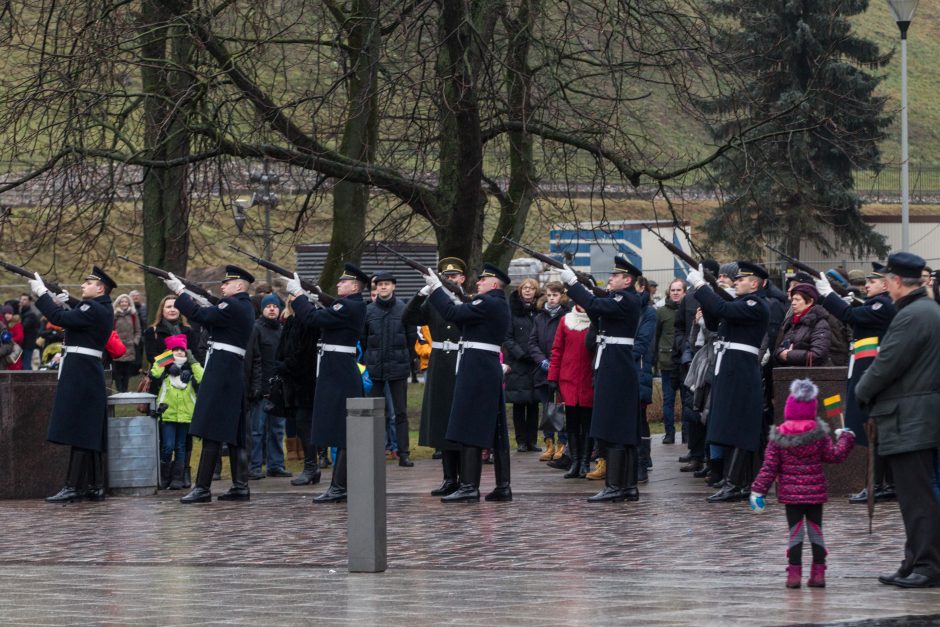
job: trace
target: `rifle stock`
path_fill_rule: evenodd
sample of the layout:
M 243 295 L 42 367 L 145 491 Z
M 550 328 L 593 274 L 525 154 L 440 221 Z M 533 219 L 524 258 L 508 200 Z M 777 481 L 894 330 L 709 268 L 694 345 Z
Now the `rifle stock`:
M 8 262 L 0 260 L 0 266 L 9 271 L 31 280 L 35 279 L 35 273 L 29 271 L 24 268 Z M 65 291 L 59 284 L 43 279 L 43 283 L 50 292 L 57 294 L 61 293 Z M 70 295 L 67 302 L 69 306 L 74 307 L 82 301 Z
M 563 268 L 564 264 L 552 258 L 508 237 L 503 236 L 503 240 L 520 249 L 533 258 L 549 266 L 559 269 Z M 601 297 L 605 297 L 610 294 L 606 290 L 595 285 L 592 279 L 584 273 L 575 271 L 575 274 L 579 282 L 591 291 L 594 296 Z
M 260 266 L 265 268 L 286 278 L 293 278 L 295 273 L 287 268 L 269 260 L 256 256 L 246 251 L 235 245 L 229 245 L 230 249 L 249 258 Z M 325 292 L 315 283 L 306 279 L 300 278 L 301 287 L 305 290 L 317 294 L 319 300 L 325 306 L 331 306 L 337 298 Z
M 203 297 L 213 305 L 216 305 L 222 300 L 215 296 L 201 286 L 182 277 L 176 277 L 184 286 L 193 293 Z M 170 273 L 160 268 L 137 262 L 125 256 L 118 255 L 118 258 L 138 267 L 145 272 L 162 279 L 168 279 Z
M 413 269 L 426 276 L 430 276 L 432 272 L 430 268 L 416 261 L 380 242 L 375 242 L 376 246 L 381 248 L 392 254 L 398 258 L 404 263 Z M 454 294 L 464 302 L 466 299 L 466 295 L 461 286 L 445 277 L 438 275 L 443 287 Z
M 697 261 L 690 255 L 667 240 L 646 223 L 642 225 L 648 230 L 676 257 L 683 261 L 691 267 L 696 269 L 701 265 L 701 261 Z M 717 279 L 709 270 L 705 269 L 703 273 L 705 279 L 716 293 L 725 300 L 730 302 L 735 299 L 718 283 Z
M 820 271 L 782 252 L 769 244 L 764 244 L 768 249 L 776 253 L 782 258 L 790 263 L 796 269 L 805 272 L 815 279 L 821 276 Z M 835 293 L 842 297 L 849 296 L 850 292 L 837 282 L 826 276 L 827 280 Z M 852 294 L 853 302 L 861 303 L 862 301 Z

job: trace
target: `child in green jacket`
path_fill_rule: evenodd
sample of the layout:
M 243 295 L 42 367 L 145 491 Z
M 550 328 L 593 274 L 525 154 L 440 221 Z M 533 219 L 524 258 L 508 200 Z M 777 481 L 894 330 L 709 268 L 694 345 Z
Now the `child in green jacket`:
M 156 380 L 162 379 L 157 399 L 158 408 L 161 404 L 166 406 L 161 415 L 161 488 L 177 490 L 183 487 L 187 437 L 196 399 L 196 387 L 201 381 L 204 370 L 187 348 L 187 335 L 180 334 L 167 337 L 164 341 L 168 350 L 155 358 L 150 374 Z

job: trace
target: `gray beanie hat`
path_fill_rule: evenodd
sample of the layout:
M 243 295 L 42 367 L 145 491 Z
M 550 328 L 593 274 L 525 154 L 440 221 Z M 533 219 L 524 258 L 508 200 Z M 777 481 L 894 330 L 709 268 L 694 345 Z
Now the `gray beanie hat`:
M 725 275 L 733 278 L 737 275 L 739 268 L 737 262 L 730 262 L 721 265 L 719 271 L 719 275 Z

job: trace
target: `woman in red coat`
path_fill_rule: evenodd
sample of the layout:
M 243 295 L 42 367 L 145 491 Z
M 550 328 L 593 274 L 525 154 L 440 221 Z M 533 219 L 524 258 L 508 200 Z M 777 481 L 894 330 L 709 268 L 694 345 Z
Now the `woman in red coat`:
M 590 323 L 588 316 L 581 307 L 576 305 L 575 309 L 565 315 L 560 323 L 553 342 L 547 379 L 550 385 L 558 391 L 565 405 L 568 446 L 572 463 L 564 478 L 584 478 L 590 469 L 590 448 L 588 440 L 594 395 L 592 356 L 587 350 L 585 339 Z
M 9 305 L 2 306 L 3 322 L 3 326 L 11 334 L 10 343 L 10 347 L 16 347 L 16 351 L 11 351 L 9 354 L 17 353 L 19 355 L 16 360 L 11 363 L 6 356 L 2 359 L 2 369 L 9 370 L 22 370 L 22 351 L 20 349 L 24 340 L 24 332 L 19 316 L 15 314 L 13 307 Z

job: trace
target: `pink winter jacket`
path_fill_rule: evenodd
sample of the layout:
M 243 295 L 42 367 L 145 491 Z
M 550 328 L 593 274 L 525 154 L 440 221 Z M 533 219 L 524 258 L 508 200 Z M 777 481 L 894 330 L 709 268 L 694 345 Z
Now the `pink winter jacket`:
M 854 445 L 855 435 L 849 431 L 844 431 L 835 445 L 829 435 L 830 427 L 818 417 L 811 429 L 795 433 L 791 423 L 786 422 L 779 426 L 771 428 L 763 465 L 751 487 L 751 491 L 766 495 L 772 483 L 777 480 L 777 502 L 784 504 L 819 504 L 827 502 L 827 486 L 822 463 L 840 463 L 845 460 Z

